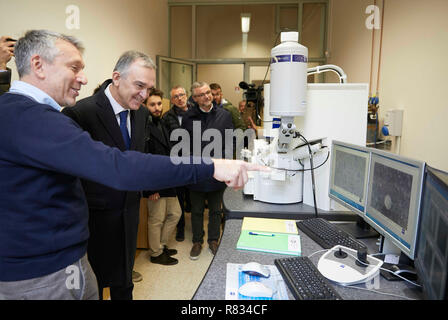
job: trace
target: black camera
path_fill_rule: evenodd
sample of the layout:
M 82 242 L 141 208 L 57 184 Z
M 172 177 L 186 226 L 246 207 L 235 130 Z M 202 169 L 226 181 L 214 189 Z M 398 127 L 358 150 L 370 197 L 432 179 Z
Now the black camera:
M 260 127 L 261 122 L 260 118 L 261 111 L 264 105 L 264 100 L 262 95 L 263 87 L 264 86 L 260 86 L 256 87 L 255 84 L 247 84 L 247 83 L 243 81 L 239 83 L 239 87 L 244 90 L 246 90 L 243 94 L 243 96 L 246 101 L 247 106 L 251 101 L 255 106 L 256 114 L 255 124 Z

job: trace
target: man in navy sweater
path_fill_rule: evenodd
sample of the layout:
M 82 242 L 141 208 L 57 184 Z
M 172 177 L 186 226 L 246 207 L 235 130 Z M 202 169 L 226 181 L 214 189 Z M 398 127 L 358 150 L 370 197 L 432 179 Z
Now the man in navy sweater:
M 13 82 L 9 92 L 0 96 L 0 219 L 0 299 L 98 299 L 97 283 L 86 256 L 87 241 L 89 236 L 87 203 L 79 178 L 87 179 L 120 190 L 134 191 L 173 187 L 197 182 L 212 177 L 225 182 L 229 187 L 241 188 L 247 180 L 247 170 L 258 170 L 262 168 L 239 161 L 218 160 L 204 161 L 195 165 L 173 161 L 168 157 L 141 153 L 134 151 L 121 151 L 94 140 L 71 119 L 60 113 L 61 106 L 73 106 L 81 86 L 86 84 L 87 80 L 83 72 L 82 46 L 76 38 L 44 30 L 31 30 L 15 44 L 15 58 L 20 80 Z

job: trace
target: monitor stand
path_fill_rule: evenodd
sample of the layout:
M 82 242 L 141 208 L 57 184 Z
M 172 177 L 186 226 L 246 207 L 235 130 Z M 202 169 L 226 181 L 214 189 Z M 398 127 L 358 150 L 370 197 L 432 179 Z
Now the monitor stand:
M 387 270 L 380 270 L 381 275 L 388 281 L 402 281 L 404 278 L 413 281 L 417 280 L 417 274 L 414 265 L 414 261 L 402 252 L 388 239 L 382 236 L 381 235 L 380 248 L 380 252 L 382 253 L 375 256 L 384 261 L 382 268 Z M 395 258 L 386 259 L 388 254 Z M 399 277 L 395 276 L 395 274 L 401 275 Z
M 406 256 L 402 253 L 401 253 L 397 264 L 384 262 L 382 266 L 382 270 L 380 270 L 380 274 L 388 281 L 403 281 L 403 278 L 408 279 L 406 280 L 414 281 L 418 280 L 418 276 L 415 269 L 413 261 Z M 379 258 L 379 259 L 384 260 L 386 255 L 387 254 L 380 254 L 375 256 Z M 402 278 L 394 275 L 396 274 L 400 275 Z
M 346 232 L 358 239 L 373 238 L 377 238 L 380 236 L 378 232 L 372 228 L 371 228 L 369 224 L 365 222 L 362 218 L 358 216 L 356 222 L 357 223 L 345 223 L 337 224 L 338 228 L 339 227 Z

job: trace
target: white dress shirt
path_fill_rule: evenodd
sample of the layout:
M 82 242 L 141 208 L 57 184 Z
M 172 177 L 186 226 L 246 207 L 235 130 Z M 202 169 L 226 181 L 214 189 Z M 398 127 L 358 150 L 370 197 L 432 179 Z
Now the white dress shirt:
M 120 125 L 120 118 L 119 113 L 126 110 L 129 111 L 131 110 L 127 109 L 126 109 L 121 106 L 113 97 L 110 91 L 110 88 L 111 84 L 109 84 L 105 90 L 105 94 L 107 98 L 108 98 L 113 109 L 115 114 L 118 125 L 119 127 Z M 129 134 L 130 136 L 131 134 L 131 129 L 130 112 L 128 112 L 127 119 L 127 127 Z

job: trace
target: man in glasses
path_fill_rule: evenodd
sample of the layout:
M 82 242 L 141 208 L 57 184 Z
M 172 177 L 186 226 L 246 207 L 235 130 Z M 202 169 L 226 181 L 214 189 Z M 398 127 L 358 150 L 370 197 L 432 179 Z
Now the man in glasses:
M 188 99 L 185 88 L 179 85 L 172 87 L 170 94 L 170 101 L 172 105 L 171 109 L 164 114 L 162 118 L 163 123 L 168 130 L 169 134 L 174 130 L 180 128 L 182 123 L 182 117 L 187 111 L 189 107 L 187 101 Z M 182 212 L 179 221 L 177 225 L 176 236 L 176 241 L 180 242 L 185 239 L 184 231 L 185 227 L 185 212 L 191 212 L 191 205 L 190 201 L 189 192 L 186 187 L 177 187 L 178 198 L 181 205 Z
M 225 129 L 233 129 L 232 118 L 229 112 L 222 108 L 214 107 L 212 93 L 208 84 L 204 82 L 195 82 L 192 86 L 192 96 L 196 104 L 189 109 L 185 114 L 182 121 L 182 127 L 188 131 L 190 136 L 190 146 L 193 151 L 193 156 L 201 156 L 195 153 L 197 148 L 193 148 L 194 145 L 201 145 L 200 150 L 201 154 L 205 151 L 211 151 L 209 156 L 218 159 L 220 155 L 214 154 L 214 150 L 210 150 L 210 146 L 215 146 L 219 143 L 218 139 L 213 138 L 212 141 L 202 138 L 205 131 L 219 133 L 221 140 L 221 158 L 225 156 Z M 214 254 L 216 253 L 220 236 L 221 214 L 221 207 L 223 195 L 226 185 L 212 178 L 189 186 L 191 203 L 191 217 L 193 236 L 193 246 L 190 252 L 190 259 L 197 260 L 202 250 L 202 246 L 204 234 L 203 221 L 203 217 L 205 206 L 205 201 L 207 201 L 209 210 L 208 235 L 208 242 L 210 251 Z M 199 136 L 197 132 L 193 132 L 198 126 L 200 124 L 200 133 L 201 141 L 193 141 Z

